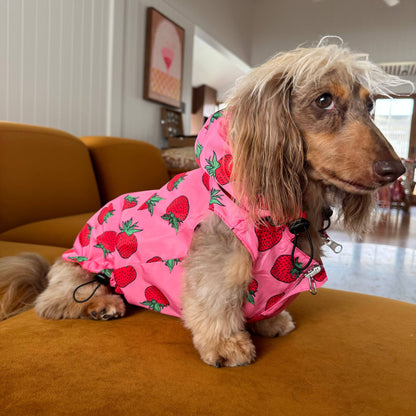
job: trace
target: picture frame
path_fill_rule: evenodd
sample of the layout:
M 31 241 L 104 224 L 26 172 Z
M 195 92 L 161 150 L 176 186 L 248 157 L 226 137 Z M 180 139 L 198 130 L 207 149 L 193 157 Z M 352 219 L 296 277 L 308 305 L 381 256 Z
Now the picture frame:
M 176 108 L 181 108 L 182 92 L 185 30 L 174 22 L 152 7 L 148 7 L 146 19 L 146 41 L 145 60 L 144 83 L 143 95 L 144 99 L 170 106 Z

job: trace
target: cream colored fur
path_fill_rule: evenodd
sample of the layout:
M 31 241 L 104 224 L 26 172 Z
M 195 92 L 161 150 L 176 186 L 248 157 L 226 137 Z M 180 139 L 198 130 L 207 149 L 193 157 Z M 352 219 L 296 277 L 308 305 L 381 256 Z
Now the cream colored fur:
M 45 289 L 47 282 L 46 276 L 50 266 L 47 261 L 37 254 L 31 253 L 23 253 L 19 256 L 3 257 L 0 262 L 0 320 L 6 319 L 11 317 L 33 307 L 33 304 L 40 292 Z
M 75 288 L 91 280 L 93 275 L 83 270 L 79 265 L 66 262 L 60 259 L 53 265 L 48 274 L 49 283 L 45 291 L 41 293 L 35 302 L 35 310 L 38 315 L 47 319 L 67 319 L 88 318 L 96 320 L 105 320 L 117 318 L 124 316 L 125 312 L 125 304 L 120 296 L 111 294 L 109 288 L 105 286 L 100 286 L 93 297 L 88 301 L 84 303 L 78 303 L 73 300 L 73 295 Z M 86 286 L 77 291 L 77 297 L 82 300 L 87 298 L 91 292 L 91 286 Z

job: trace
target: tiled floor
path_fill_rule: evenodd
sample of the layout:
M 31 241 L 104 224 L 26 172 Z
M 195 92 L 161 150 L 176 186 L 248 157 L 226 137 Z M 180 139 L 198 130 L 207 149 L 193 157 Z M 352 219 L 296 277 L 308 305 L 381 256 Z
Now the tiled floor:
M 339 254 L 334 254 L 329 248 L 325 248 L 326 256 L 323 260 L 328 276 L 328 280 L 325 287 L 375 295 L 410 302 L 416 304 L 416 207 L 413 207 L 408 214 L 396 209 L 382 210 L 376 214 L 374 231 L 365 236 L 363 241 L 356 241 L 334 226 L 334 230 L 329 230 L 329 234 L 332 239 L 343 245 L 343 251 Z

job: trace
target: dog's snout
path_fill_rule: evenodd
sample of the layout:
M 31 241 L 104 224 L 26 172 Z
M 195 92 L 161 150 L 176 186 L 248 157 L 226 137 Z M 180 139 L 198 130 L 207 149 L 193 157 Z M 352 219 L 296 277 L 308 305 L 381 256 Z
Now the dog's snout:
M 386 184 L 394 182 L 398 177 L 405 173 L 405 167 L 400 161 L 396 160 L 383 160 L 374 162 L 374 170 L 378 177 L 379 182 L 382 184 Z

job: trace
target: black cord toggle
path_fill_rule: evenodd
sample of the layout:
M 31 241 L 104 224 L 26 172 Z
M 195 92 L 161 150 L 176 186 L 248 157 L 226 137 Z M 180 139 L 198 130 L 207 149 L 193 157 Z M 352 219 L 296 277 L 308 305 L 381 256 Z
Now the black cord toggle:
M 309 221 L 303 218 L 299 218 L 291 222 L 288 226 L 290 232 L 295 236 L 293 244 L 293 250 L 292 248 L 291 258 L 292 266 L 301 272 L 305 271 L 310 265 L 312 263 L 314 252 L 313 248 L 313 244 L 310 236 L 309 229 L 310 224 Z M 301 267 L 298 266 L 295 260 L 295 250 L 297 247 L 297 242 L 299 235 L 304 232 L 305 232 L 307 236 L 310 248 L 311 253 L 309 256 L 309 260 L 305 266 Z
M 97 273 L 94 278 L 94 279 L 88 282 L 82 284 L 75 288 L 74 292 L 73 293 L 73 298 L 75 302 L 80 303 L 84 303 L 91 299 L 101 285 L 108 286 L 109 284 L 109 277 L 102 273 Z M 80 289 L 85 286 L 95 283 L 95 282 L 99 283 L 97 285 L 89 296 L 85 299 L 81 300 L 77 299 L 76 295 L 79 289 Z
M 309 229 L 310 224 L 309 221 L 304 218 L 299 218 L 289 223 L 288 228 L 289 226 L 289 231 L 296 236 L 296 235 L 301 233 Z
M 321 230 L 319 230 L 320 233 L 324 232 L 329 229 L 331 225 L 331 221 L 330 219 L 333 214 L 333 210 L 329 207 L 324 207 L 322 210 L 322 214 L 323 222 L 327 221 L 327 225 L 325 227 L 324 224 Z
M 108 286 L 109 284 L 109 277 L 106 275 L 100 272 L 95 275 L 95 280 L 101 284 L 105 286 Z

